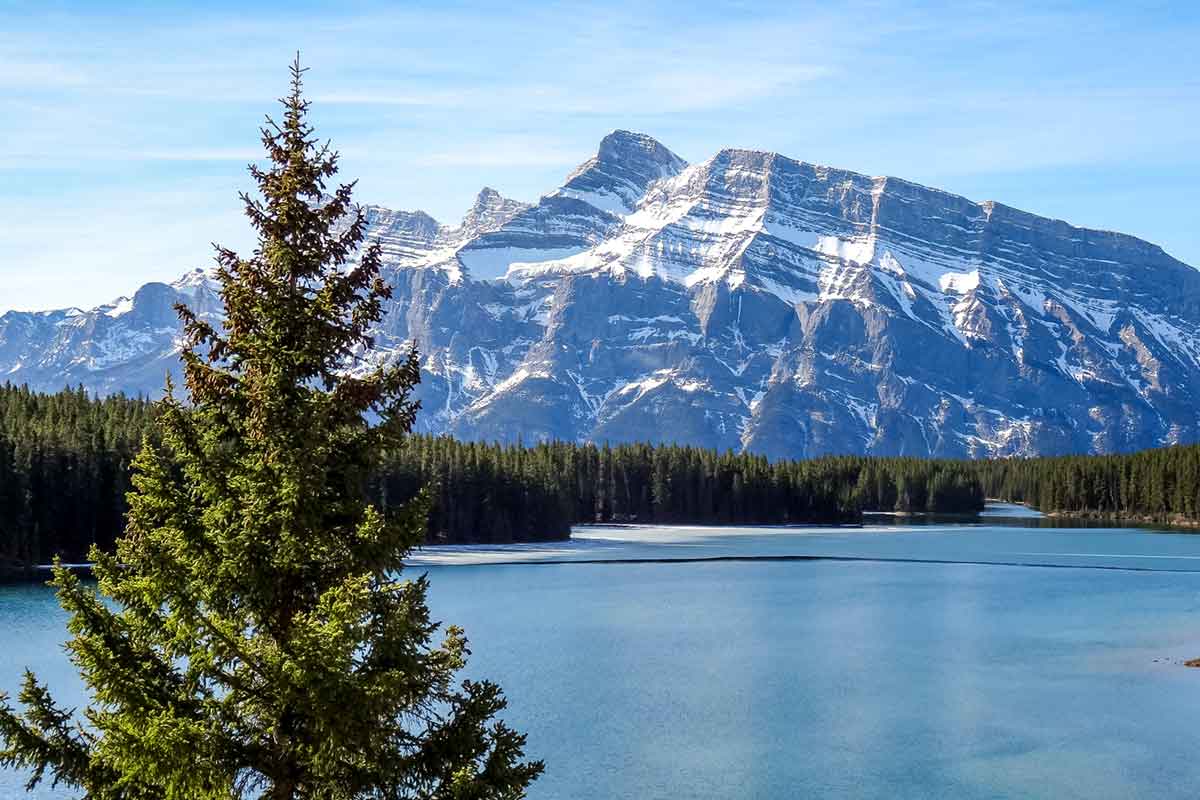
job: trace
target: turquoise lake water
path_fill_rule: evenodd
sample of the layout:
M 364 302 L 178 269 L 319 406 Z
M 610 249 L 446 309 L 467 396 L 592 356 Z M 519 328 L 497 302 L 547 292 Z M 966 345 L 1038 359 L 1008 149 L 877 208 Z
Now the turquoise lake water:
M 1028 798 L 1184 798 L 1200 793 L 1200 671 L 1180 664 L 1200 654 L 1200 536 L 1136 530 L 1025 528 L 985 519 L 986 524 L 905 526 L 885 524 L 856 529 L 588 528 L 563 545 L 476 549 L 434 547 L 415 558 L 414 571 L 429 572 L 435 617 L 465 626 L 475 652 L 468 674 L 498 680 L 511 700 L 507 720 L 529 733 L 528 753 L 548 763 L 530 798 Z M 63 618 L 50 591 L 40 586 L 0 586 L 0 688 L 12 688 L 27 664 L 49 680 L 65 701 L 80 701 L 79 688 L 61 652 Z M 0 797 L 24 797 L 18 775 L 0 773 Z M 34 797 L 70 797 L 46 788 Z

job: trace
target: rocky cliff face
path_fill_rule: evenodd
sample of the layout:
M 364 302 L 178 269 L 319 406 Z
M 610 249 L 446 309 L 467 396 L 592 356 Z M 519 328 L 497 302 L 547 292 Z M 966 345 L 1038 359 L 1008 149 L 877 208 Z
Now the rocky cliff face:
M 422 428 L 471 438 L 677 441 L 784 456 L 853 452 L 954 456 L 1116 451 L 1200 439 L 1200 273 L 1144 241 L 1116 233 L 1080 229 L 991 202 L 979 203 L 897 179 L 859 175 L 756 151 L 726 150 L 690 167 L 649 136 L 617 131 L 557 189 L 529 207 L 485 189 L 459 227 L 442 226 L 424 214 L 368 207 L 369 238 L 381 243 L 394 293 L 371 359 L 396 358 L 414 340 L 424 356 Z M 108 307 L 0 316 L 0 373 L 47 390 L 78 382 L 100 391 L 159 391 L 163 373 L 173 367 L 177 328 L 169 306 L 180 299 L 215 317 L 221 309 L 207 278 L 197 272 L 173 284 L 151 284 Z
M 179 301 L 194 309 L 201 317 L 214 322 L 221 320 L 222 307 L 213 282 L 199 269 L 169 284 L 149 282 L 132 295 L 87 311 L 73 308 L 42 312 L 10 312 L 0 315 L 0 379 L 15 383 L 25 383 L 47 392 L 80 385 L 101 394 L 119 392 L 160 396 L 167 373 L 179 376 L 178 339 L 180 329 L 174 306 Z

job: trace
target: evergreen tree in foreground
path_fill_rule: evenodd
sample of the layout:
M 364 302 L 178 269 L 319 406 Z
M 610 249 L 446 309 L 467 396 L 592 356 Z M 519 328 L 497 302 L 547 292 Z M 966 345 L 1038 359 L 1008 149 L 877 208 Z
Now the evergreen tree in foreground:
M 541 771 L 541 763 L 522 761 L 524 737 L 494 719 L 505 701 L 493 683 L 454 680 L 469 653 L 461 631 L 451 626 L 439 645 L 426 607 L 426 580 L 398 581 L 403 558 L 422 538 L 429 505 L 425 495 L 386 516 L 364 501 L 365 482 L 380 450 L 408 433 L 418 406 L 409 395 L 419 376 L 416 355 L 396 367 L 368 369 L 358 361 L 390 290 L 379 280 L 379 252 L 370 247 L 355 267 L 344 266 L 364 237 L 364 221 L 351 207 L 351 183 L 326 196 L 323 185 L 336 172 L 337 156 L 313 138 L 297 60 L 283 119 L 262 129 L 270 168 L 250 167 L 262 199 L 242 197 L 260 243 L 249 260 L 219 248 L 217 273 L 228 317 L 220 331 L 180 307 L 188 341 L 184 356 L 189 405 L 168 396 L 159 409 L 159 442 L 148 439 L 136 459 L 127 528 L 114 556 L 93 548 L 98 594 L 59 567 L 53 581 L 70 616 L 68 650 L 93 698 L 81 718 L 55 704 L 44 686 L 27 673 L 19 712 L 0 696 L 0 763 L 32 770 L 31 786 L 46 777 L 97 800 L 193 800 L 213 798 L 517 798 Z

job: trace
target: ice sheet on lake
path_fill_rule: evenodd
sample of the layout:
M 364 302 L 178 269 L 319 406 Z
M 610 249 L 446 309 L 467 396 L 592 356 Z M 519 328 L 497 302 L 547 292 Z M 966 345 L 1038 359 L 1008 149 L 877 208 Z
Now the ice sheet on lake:
M 1023 504 L 988 501 L 980 517 L 1031 518 L 1042 518 L 1044 513 Z
M 720 560 L 824 559 L 857 562 L 881 562 L 944 563 L 1017 567 L 1062 567 L 1119 570 L 1200 572 L 1200 535 L 1117 528 L 1032 528 L 999 524 L 1001 516 L 975 524 L 870 525 L 859 528 L 817 527 L 810 528 L 683 526 L 582 526 L 575 528 L 569 541 L 535 544 L 435 546 L 418 549 L 408 561 L 414 567 L 472 565 L 662 562 L 698 562 Z

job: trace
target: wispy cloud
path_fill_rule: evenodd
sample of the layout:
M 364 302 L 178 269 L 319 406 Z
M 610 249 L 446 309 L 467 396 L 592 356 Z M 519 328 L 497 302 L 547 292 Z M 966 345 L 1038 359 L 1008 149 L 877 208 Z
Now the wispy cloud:
M 1045 4 L 983 0 L 849 0 L 839 3 L 726 0 L 686 5 L 665 0 L 547 3 L 312 3 L 104 4 L 70 0 L 52 5 L 8 4 L 0 12 L 0 119 L 4 119 L 0 211 L 21 222 L 0 227 L 0 287 L 4 302 L 23 306 L 68 293 L 72 303 L 107 300 L 155 271 L 163 278 L 208 259 L 207 240 L 241 235 L 234 191 L 247 185 L 243 165 L 258 158 L 257 126 L 286 87 L 285 65 L 298 48 L 313 69 L 306 79 L 318 130 L 341 150 L 346 178 L 361 178 L 359 199 L 425 209 L 442 219 L 456 219 L 483 183 L 528 200 L 553 189 L 615 127 L 644 130 L 693 161 L 729 145 L 778 150 L 792 156 L 879 174 L 893 174 L 1018 205 L 1056 213 L 1138 231 L 1194 262 L 1200 259 L 1190 186 L 1177 176 L 1200 176 L 1200 69 L 1193 41 L 1200 35 L 1200 6 L 1164 3 L 1152 9 L 1107 0 Z M 1113 190 L 1108 175 L 1125 174 L 1122 191 Z

